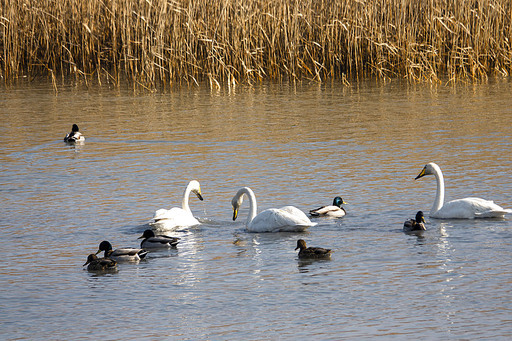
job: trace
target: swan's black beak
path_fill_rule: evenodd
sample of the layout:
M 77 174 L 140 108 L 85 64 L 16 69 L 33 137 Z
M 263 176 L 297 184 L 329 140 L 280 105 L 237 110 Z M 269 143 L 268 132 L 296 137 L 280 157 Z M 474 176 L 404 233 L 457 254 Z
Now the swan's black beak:
M 203 201 L 203 198 L 200 191 L 199 192 L 195 192 L 196 196 L 200 199 L 199 200 Z
M 419 174 L 415 179 L 415 180 L 420 178 L 426 175 L 425 173 L 426 169 L 424 167 L 421 172 Z
M 238 213 L 238 209 L 237 208 L 233 208 L 233 220 L 234 222 L 237 218 Z

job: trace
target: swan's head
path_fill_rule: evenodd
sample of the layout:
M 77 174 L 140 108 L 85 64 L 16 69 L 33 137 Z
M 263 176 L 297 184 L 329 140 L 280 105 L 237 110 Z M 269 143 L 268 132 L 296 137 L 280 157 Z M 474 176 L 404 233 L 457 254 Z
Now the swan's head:
M 98 259 L 96 255 L 97 254 L 90 254 L 87 259 L 86 263 L 82 265 L 84 266 L 92 262 L 97 260 Z
M 252 189 L 251 191 L 249 187 L 244 187 L 239 190 L 238 191 L 232 199 L 231 203 L 233 208 L 233 220 L 237 220 L 236 219 L 238 215 L 239 208 L 240 208 L 243 202 L 243 200 L 244 194 L 251 193 L 252 193 Z
M 425 165 L 422 170 L 419 174 L 415 179 L 415 180 L 420 178 L 426 175 L 432 175 L 436 174 L 436 169 L 440 169 L 439 168 L 436 163 L 429 163 Z
M 198 181 L 194 180 L 191 180 L 188 186 L 190 188 L 191 192 L 195 194 L 199 199 L 199 200 L 203 201 L 203 197 L 202 197 L 200 185 Z
M 304 240 L 300 239 L 297 242 L 297 248 L 296 246 L 295 250 L 299 249 L 302 250 L 307 248 L 306 246 L 306 242 Z
M 105 251 L 106 253 L 112 250 L 112 246 L 110 242 L 106 241 L 102 241 L 99 245 L 99 250 L 95 253 L 97 254 L 101 252 L 101 251 Z
M 72 127 L 72 133 L 79 132 L 79 129 L 77 125 L 75 124 L 73 124 Z
M 333 206 L 341 207 L 342 204 L 346 204 L 348 203 L 344 202 L 342 198 L 338 196 L 334 198 L 333 202 Z
M 238 195 L 240 194 L 238 193 L 232 198 L 232 202 L 231 202 L 233 209 L 233 220 L 234 222 L 237 218 L 239 209 L 243 202 L 243 192 L 242 195 Z
M 416 215 L 415 220 L 418 223 L 426 223 L 424 216 L 422 211 L 418 211 Z
M 145 239 L 153 237 L 155 237 L 155 233 L 150 229 L 146 229 L 143 234 L 143 235 L 138 238 L 139 239 Z

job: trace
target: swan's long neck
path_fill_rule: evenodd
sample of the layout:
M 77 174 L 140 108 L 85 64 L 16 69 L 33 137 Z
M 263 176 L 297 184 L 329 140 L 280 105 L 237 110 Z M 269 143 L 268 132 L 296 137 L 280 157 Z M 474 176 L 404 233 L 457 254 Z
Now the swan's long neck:
M 243 187 L 239 192 L 239 197 L 240 197 L 245 194 L 249 199 L 250 211 L 246 222 L 247 226 L 254 218 L 257 214 L 257 205 L 256 198 L 254 193 L 250 188 L 246 187 Z
M 436 178 L 437 186 L 436 193 L 436 197 L 430 213 L 431 216 L 435 214 L 436 212 L 440 210 L 444 203 L 444 196 L 445 192 L 444 185 L 444 178 L 441 170 L 437 165 L 433 165 L 434 171 L 434 175 Z
M 192 214 L 188 203 L 189 201 L 190 194 L 192 190 L 190 183 L 185 190 L 183 195 L 182 204 L 182 209 Z

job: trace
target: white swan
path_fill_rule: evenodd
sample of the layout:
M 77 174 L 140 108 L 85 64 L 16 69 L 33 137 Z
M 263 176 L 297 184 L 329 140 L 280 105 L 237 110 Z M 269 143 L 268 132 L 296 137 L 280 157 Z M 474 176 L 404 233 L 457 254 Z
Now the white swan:
M 305 213 L 293 206 L 286 206 L 279 209 L 272 208 L 263 211 L 257 214 L 257 205 L 254 193 L 249 187 L 242 187 L 232 199 L 233 213 L 233 220 L 236 220 L 240 206 L 243 202 L 243 196 L 245 195 L 249 198 L 250 210 L 246 223 L 247 230 L 250 232 L 300 232 L 305 231 L 308 227 L 316 225 L 316 223 L 312 223 Z
M 203 199 L 199 182 L 195 180 L 191 180 L 184 191 L 182 202 L 182 208 L 174 207 L 169 210 L 165 209 L 160 209 L 156 211 L 154 216 L 153 221 L 150 225 L 158 229 L 171 230 L 181 227 L 188 227 L 201 224 L 193 215 L 188 204 L 190 193 L 194 193 L 202 202 Z
M 512 210 L 503 208 L 491 201 L 479 198 L 470 197 L 451 201 L 444 204 L 444 179 L 440 167 L 434 163 L 427 163 L 415 180 L 427 175 L 433 175 L 436 177 L 437 185 L 436 197 L 430 213 L 430 217 L 442 219 L 463 219 L 486 218 L 495 218 L 504 217 L 505 214 L 512 213 Z

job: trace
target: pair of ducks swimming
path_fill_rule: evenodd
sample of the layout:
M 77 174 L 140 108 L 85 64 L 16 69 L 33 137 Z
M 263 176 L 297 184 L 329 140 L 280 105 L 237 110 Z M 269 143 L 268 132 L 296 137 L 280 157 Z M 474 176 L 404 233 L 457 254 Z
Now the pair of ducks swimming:
M 86 262 L 83 266 L 88 265 L 87 270 L 92 271 L 107 271 L 117 269 L 117 262 L 137 262 L 145 258 L 148 253 L 147 249 L 158 249 L 174 247 L 179 243 L 179 238 L 162 235 L 157 235 L 151 230 L 147 228 L 139 239 L 143 239 L 141 242 L 140 248 L 119 248 L 114 250 L 110 242 L 106 241 L 102 241 L 99 245 L 98 251 L 94 254 L 89 255 Z M 104 258 L 98 258 L 97 254 L 104 250 Z

